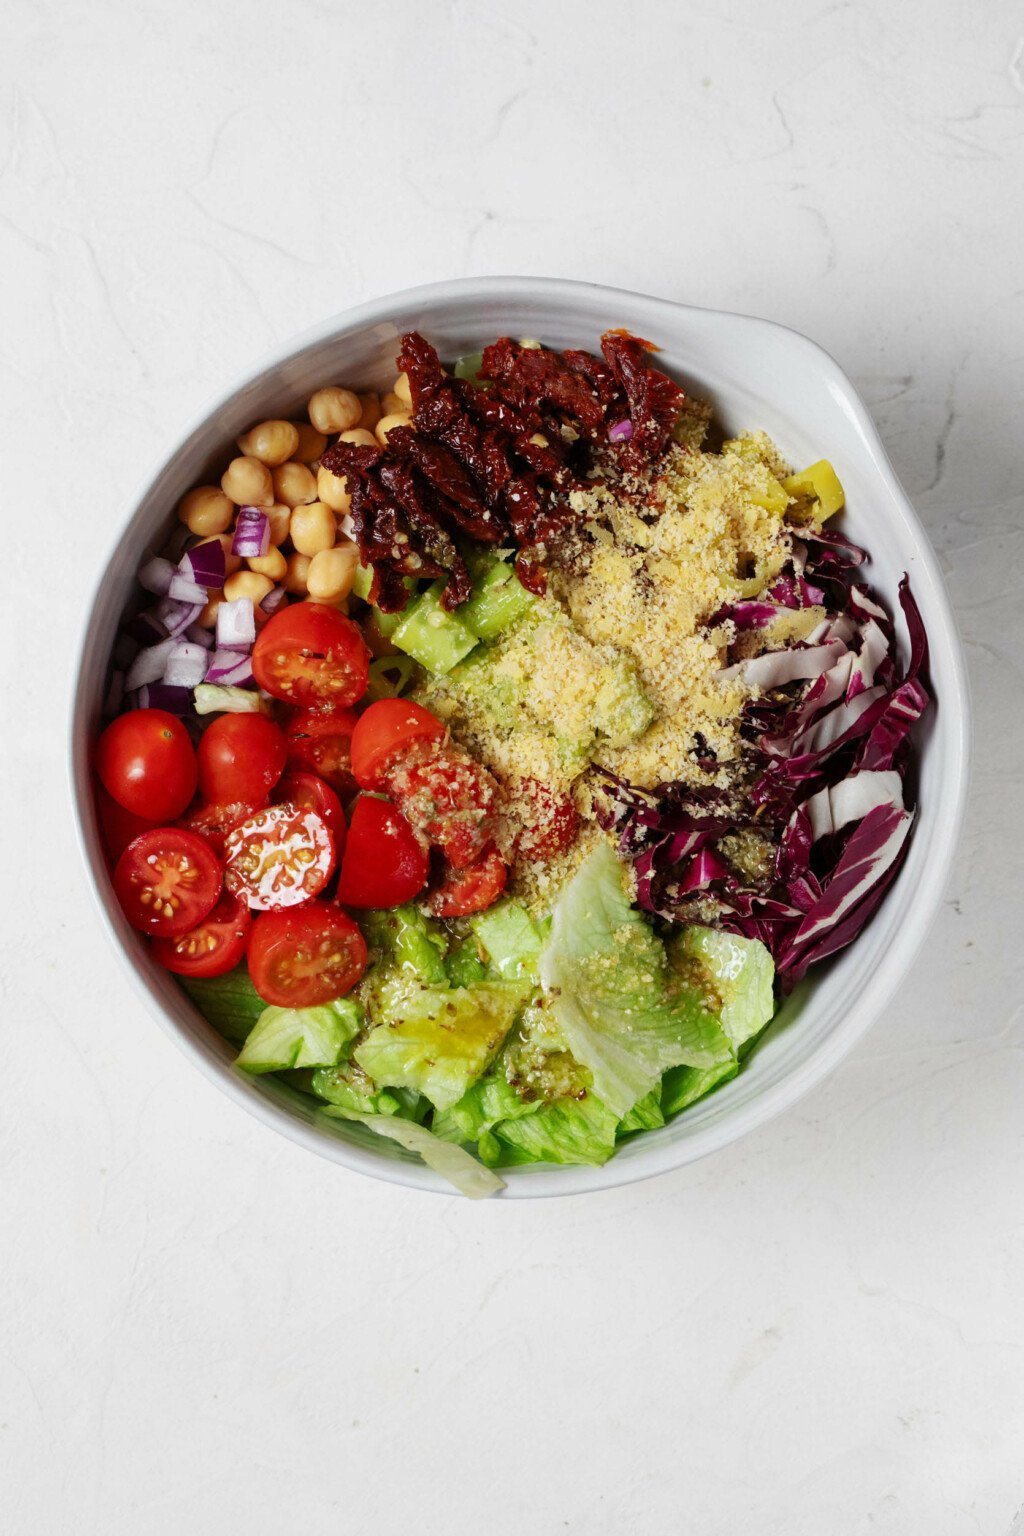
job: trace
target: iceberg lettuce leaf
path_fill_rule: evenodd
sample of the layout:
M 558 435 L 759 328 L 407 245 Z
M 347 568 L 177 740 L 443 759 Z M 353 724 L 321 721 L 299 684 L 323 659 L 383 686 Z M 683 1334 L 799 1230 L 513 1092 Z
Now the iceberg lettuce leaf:
M 562 893 L 554 909 L 550 939 L 539 961 L 541 980 L 559 1026 L 576 1061 L 591 1071 L 595 1094 L 618 1121 L 658 1084 L 666 1069 L 680 1065 L 710 1068 L 733 1057 L 729 1040 L 696 991 L 669 966 L 661 939 L 628 902 L 619 861 L 608 842 L 597 846 Z
M 503 1180 L 475 1159 L 461 1147 L 440 1139 L 425 1127 L 400 1117 L 364 1113 L 336 1105 L 328 1105 L 321 1112 L 326 1115 L 360 1122 L 379 1135 L 392 1140 L 420 1156 L 425 1164 L 450 1182 L 456 1190 L 471 1199 L 488 1198 L 505 1187 Z
M 334 1066 L 347 1056 L 351 1043 L 363 1028 L 364 1016 L 361 1008 L 352 998 L 342 998 L 327 1004 L 299 1010 L 265 1006 L 234 1064 L 241 1069 L 252 1074 L 306 1067 Z
M 565 1098 L 541 1105 L 535 1113 L 498 1123 L 492 1133 L 502 1147 L 510 1148 L 511 1156 L 500 1160 L 516 1163 L 543 1161 L 565 1164 L 599 1165 L 607 1161 L 615 1149 L 619 1117 L 591 1093 L 586 1092 L 579 1098 Z
M 775 969 L 771 953 L 763 943 L 721 930 L 699 925 L 688 925 L 669 939 L 666 946 L 670 964 L 698 991 L 704 991 L 706 1004 L 718 1017 L 723 1030 L 735 1051 L 762 1029 L 772 1018 L 775 1008 L 773 984 Z
M 500 983 L 479 983 L 471 987 L 446 989 L 422 987 L 392 998 L 390 1007 L 382 1009 L 379 1021 L 354 1050 L 355 1061 L 379 1087 L 410 1087 L 426 1095 L 437 1110 L 448 1110 L 484 1072 L 498 1052 L 524 999 L 522 987 Z

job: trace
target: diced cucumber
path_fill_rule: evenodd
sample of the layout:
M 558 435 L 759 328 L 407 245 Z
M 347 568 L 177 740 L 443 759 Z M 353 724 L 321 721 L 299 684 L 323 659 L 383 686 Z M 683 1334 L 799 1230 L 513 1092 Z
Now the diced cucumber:
M 483 360 L 483 353 L 477 353 L 464 356 L 456 362 L 453 373 L 456 378 L 470 382 L 475 388 L 485 389 L 489 382 L 481 377 L 480 372 Z
M 373 568 L 359 563 L 357 566 L 351 590 L 355 596 L 364 601 L 368 601 L 374 575 Z
M 370 665 L 366 697 L 372 702 L 379 699 L 397 697 L 405 691 L 416 668 L 413 658 L 407 655 L 396 655 L 375 659 Z
M 511 564 L 499 561 L 491 565 L 475 583 L 471 597 L 459 610 L 459 617 L 480 639 L 489 640 L 506 629 L 525 613 L 535 600 L 519 581 Z
M 394 645 L 411 656 L 432 673 L 446 674 L 478 644 L 478 637 L 462 620 L 459 614 L 446 611 L 440 603 L 445 584 L 439 580 L 418 597 L 405 612 L 390 637 Z
M 607 737 L 613 746 L 626 745 L 640 736 L 654 717 L 653 707 L 642 691 L 634 664 L 630 658 L 622 656 L 611 666 L 606 668 L 594 702 L 594 722 L 599 732 Z

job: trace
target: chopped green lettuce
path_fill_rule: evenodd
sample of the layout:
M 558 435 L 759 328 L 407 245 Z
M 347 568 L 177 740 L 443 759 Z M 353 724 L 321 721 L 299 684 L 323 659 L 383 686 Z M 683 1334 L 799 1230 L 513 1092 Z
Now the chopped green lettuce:
M 471 928 L 481 944 L 493 969 L 504 979 L 513 980 L 536 978 L 538 957 L 543 945 L 541 935 L 524 907 L 513 899 L 503 898 L 498 903 L 470 919 Z
M 721 1084 L 735 1077 L 739 1069 L 737 1060 L 733 1059 L 707 1069 L 684 1067 L 670 1069 L 665 1075 L 662 1082 L 661 1105 L 663 1116 L 668 1119 L 709 1093 Z
M 591 1072 L 595 1094 L 618 1121 L 658 1084 L 665 1070 L 678 1064 L 707 1068 L 732 1058 L 731 1044 L 695 989 L 669 967 L 661 940 L 630 904 L 623 885 L 622 871 L 611 845 L 600 842 L 565 889 L 554 908 L 550 940 L 539 960 L 540 977 L 572 1056 Z
M 619 1117 L 591 1093 L 585 1091 L 580 1098 L 565 1098 L 541 1105 L 535 1113 L 499 1123 L 494 1127 L 493 1136 L 502 1147 L 511 1149 L 511 1162 L 551 1161 L 556 1163 L 600 1165 L 610 1157 L 615 1148 Z
M 377 1134 L 392 1140 L 421 1157 L 424 1163 L 449 1181 L 457 1191 L 472 1199 L 487 1198 L 505 1187 L 504 1182 L 462 1148 L 439 1138 L 425 1127 L 400 1117 L 358 1112 L 341 1106 L 329 1105 L 321 1111 L 326 1115 L 360 1122 Z
M 226 1039 L 237 1046 L 242 1044 L 267 1006 L 266 1002 L 256 991 L 250 978 L 245 962 L 222 976 L 207 978 L 177 977 L 179 983 L 209 1023 Z
M 345 1058 L 352 1042 L 363 1027 L 364 1017 L 361 1007 L 351 998 L 342 998 L 326 1004 L 299 1010 L 266 1005 L 235 1062 L 240 1069 L 253 1074 L 303 1067 L 333 1066 Z
M 446 936 L 440 928 L 410 903 L 393 909 L 375 910 L 363 914 L 362 925 L 367 942 L 380 959 L 411 970 L 426 984 L 446 984 L 446 974 L 444 962 L 447 945 Z
M 405 1086 L 423 1093 L 439 1111 L 453 1106 L 486 1069 L 499 1050 L 524 998 L 521 987 L 502 983 L 480 983 L 468 988 L 407 987 L 401 994 L 386 984 L 378 993 L 378 1011 L 370 1016 L 380 1019 L 353 1052 L 358 1065 L 380 1086 Z
M 657 1128 L 665 1124 L 665 1118 L 661 1105 L 661 1090 L 660 1085 L 635 1104 L 619 1123 L 618 1138 L 640 1131 Z
M 703 991 L 731 1044 L 736 1051 L 770 1021 L 774 1011 L 774 964 L 768 948 L 761 942 L 700 925 L 688 925 L 667 942 L 669 964 L 698 990 Z
M 468 987 L 488 978 L 488 969 L 481 956 L 478 942 L 472 934 L 464 938 L 456 940 L 450 945 L 445 963 L 449 984 L 454 987 Z
M 506 1079 L 503 1055 L 481 1079 L 447 1110 L 435 1112 L 432 1122 L 434 1133 L 446 1140 L 465 1143 L 477 1142 L 499 1122 L 515 1119 L 537 1112 L 542 1106 L 542 1099 L 525 1100 Z
M 403 1104 L 398 1091 L 379 1090 L 354 1061 L 348 1060 L 334 1066 L 318 1068 L 311 1073 L 310 1089 L 313 1094 L 329 1103 L 361 1113 L 399 1114 L 403 1112 Z

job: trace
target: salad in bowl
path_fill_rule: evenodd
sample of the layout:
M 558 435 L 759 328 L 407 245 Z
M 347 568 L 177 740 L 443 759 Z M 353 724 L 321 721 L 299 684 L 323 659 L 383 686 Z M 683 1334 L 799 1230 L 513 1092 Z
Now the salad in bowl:
M 237 1073 L 274 1076 L 319 1119 L 354 1123 L 407 1149 L 471 1196 L 496 1192 L 507 1169 L 532 1164 L 601 1165 L 689 1111 L 745 1070 L 782 1002 L 809 971 L 854 942 L 875 915 L 909 848 L 915 824 L 914 727 L 929 707 L 925 630 L 906 576 L 893 595 L 864 579 L 865 551 L 844 531 L 842 478 L 826 455 L 794 466 L 756 420 L 726 436 L 708 404 L 660 368 L 657 347 L 626 330 L 608 329 L 589 350 L 498 334 L 473 355 L 445 356 L 417 329 L 400 336 L 390 391 L 325 377 L 300 410 L 252 421 L 166 515 L 174 527 L 143 561 L 111 655 L 103 723 L 93 750 L 94 789 L 113 891 L 127 921 L 214 1028 L 237 1048 Z

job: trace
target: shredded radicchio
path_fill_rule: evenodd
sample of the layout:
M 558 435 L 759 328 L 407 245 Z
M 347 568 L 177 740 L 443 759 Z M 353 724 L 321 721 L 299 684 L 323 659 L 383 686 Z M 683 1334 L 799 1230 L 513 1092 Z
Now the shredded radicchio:
M 415 331 L 404 336 L 397 366 L 408 374 L 412 399 L 412 424 L 391 430 L 385 449 L 338 442 L 323 455 L 323 465 L 346 480 L 351 493 L 351 518 L 362 561 L 375 571 L 370 599 L 383 611 L 397 611 L 406 603 L 405 576 L 445 579 L 442 605 L 451 611 L 470 596 L 470 576 L 457 542 L 464 535 L 480 543 L 517 548 L 516 571 L 523 584 L 536 593 L 545 590 L 544 562 L 566 526 L 580 520 L 567 500 L 574 489 L 591 489 L 596 450 L 613 455 L 620 471 L 637 474 L 653 464 L 666 449 L 686 398 L 683 390 L 650 363 L 651 343 L 615 330 L 602 337 L 602 358 L 583 351 L 525 347 L 505 337 L 485 349 L 481 369 L 486 389 L 446 374 L 434 349 Z
M 865 553 L 834 532 L 801 530 L 790 575 L 779 579 L 763 601 L 738 603 L 715 618 L 732 617 L 738 629 L 763 628 L 778 609 L 825 601 L 830 614 L 803 644 L 769 652 L 728 669 L 759 685 L 759 697 L 746 706 L 741 731 L 747 743 L 748 781 L 739 815 L 726 791 L 671 782 L 644 792 L 605 770 L 603 825 L 618 832 L 620 851 L 634 863 L 640 907 L 668 921 L 692 920 L 696 901 L 716 909 L 720 927 L 763 942 L 771 949 L 783 990 L 789 990 L 811 965 L 850 943 L 878 907 L 906 852 L 914 812 L 903 801 L 911 730 L 930 702 L 921 678 L 927 654 L 924 626 L 904 575 L 898 591 L 911 645 L 907 669 L 899 673 L 892 620 L 866 587 L 853 580 Z M 770 854 L 757 869 L 734 854 L 745 833 Z

